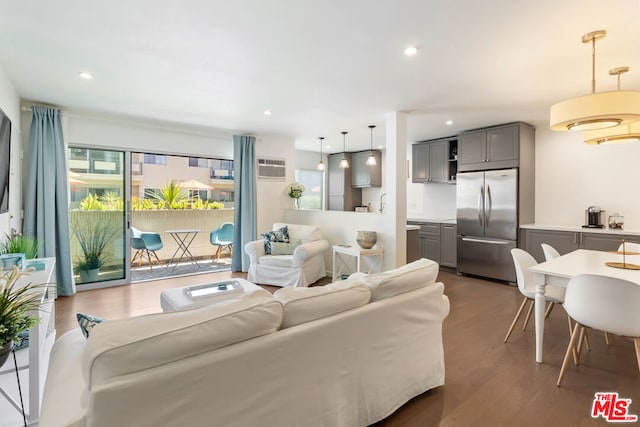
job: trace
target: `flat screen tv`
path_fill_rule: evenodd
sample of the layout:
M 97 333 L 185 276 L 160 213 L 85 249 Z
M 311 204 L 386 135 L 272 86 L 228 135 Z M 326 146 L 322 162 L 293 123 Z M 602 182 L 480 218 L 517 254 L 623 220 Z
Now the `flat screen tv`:
M 10 165 L 11 126 L 11 122 L 4 112 L 0 108 L 0 213 L 6 213 L 9 209 L 9 187 Z

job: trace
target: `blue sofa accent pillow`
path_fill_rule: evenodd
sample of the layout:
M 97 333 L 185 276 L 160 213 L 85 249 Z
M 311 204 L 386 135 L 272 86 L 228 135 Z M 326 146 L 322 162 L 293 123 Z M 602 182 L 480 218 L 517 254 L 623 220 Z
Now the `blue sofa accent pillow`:
M 88 338 L 91 330 L 98 324 L 104 322 L 104 319 L 100 318 L 90 315 L 81 313 L 77 313 L 76 318 L 84 336 Z
M 288 226 L 285 226 L 279 229 L 267 232 L 262 235 L 264 239 L 264 248 L 265 254 L 270 255 L 272 250 L 271 243 L 274 242 L 280 242 L 289 243 L 289 239 Z

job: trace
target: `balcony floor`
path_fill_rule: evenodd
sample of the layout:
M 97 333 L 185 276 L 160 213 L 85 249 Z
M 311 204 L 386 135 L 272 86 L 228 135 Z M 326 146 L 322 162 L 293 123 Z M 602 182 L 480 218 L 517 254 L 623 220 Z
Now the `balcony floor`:
M 230 270 L 231 266 L 231 257 L 226 256 L 212 261 L 211 257 L 197 259 L 197 266 L 189 262 L 181 262 L 177 264 L 167 265 L 167 261 L 163 260 L 163 265 L 159 266 L 154 263 L 152 271 L 147 264 L 143 263 L 141 267 L 137 267 L 137 263 L 131 266 L 131 283 L 168 278 L 179 276 L 184 276 L 210 273 L 220 271 Z

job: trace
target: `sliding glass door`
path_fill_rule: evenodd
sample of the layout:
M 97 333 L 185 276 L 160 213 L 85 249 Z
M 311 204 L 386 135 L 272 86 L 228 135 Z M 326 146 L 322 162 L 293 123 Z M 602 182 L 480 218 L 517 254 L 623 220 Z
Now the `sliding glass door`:
M 71 251 L 75 281 L 79 289 L 88 289 L 129 283 L 129 253 L 127 240 L 128 228 L 127 219 L 128 181 L 128 161 L 124 151 L 92 148 L 72 147 L 69 150 L 69 162 Z

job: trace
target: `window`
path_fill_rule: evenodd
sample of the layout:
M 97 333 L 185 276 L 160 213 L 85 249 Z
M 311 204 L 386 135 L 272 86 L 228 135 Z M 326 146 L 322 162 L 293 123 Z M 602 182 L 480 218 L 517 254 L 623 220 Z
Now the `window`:
M 324 176 L 323 171 L 299 169 L 295 171 L 295 180 L 305 186 L 305 190 L 302 197 L 299 200 L 301 208 L 308 209 L 321 210 L 323 207 L 323 190 Z
M 165 155 L 151 154 L 145 153 L 144 156 L 144 163 L 148 164 L 165 165 L 167 164 L 167 156 Z
M 188 162 L 189 160 L 189 166 L 192 167 L 196 167 L 207 168 L 208 166 L 208 159 L 201 158 L 189 157 Z
M 234 165 L 233 160 L 216 159 L 212 159 L 211 162 L 210 177 L 213 179 L 228 179 L 232 180 L 234 177 Z

